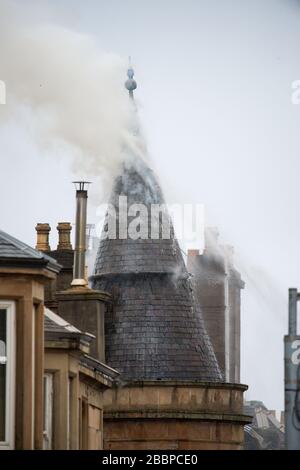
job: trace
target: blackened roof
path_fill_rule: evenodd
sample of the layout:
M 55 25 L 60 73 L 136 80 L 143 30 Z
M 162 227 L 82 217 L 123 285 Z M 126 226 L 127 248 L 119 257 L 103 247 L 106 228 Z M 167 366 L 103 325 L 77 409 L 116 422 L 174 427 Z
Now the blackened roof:
M 205 329 L 200 309 L 195 300 L 183 258 L 170 221 L 171 237 L 165 240 L 161 238 L 157 240 L 145 239 L 105 239 L 101 240 L 95 265 L 95 274 L 92 287 L 110 292 L 113 298 L 113 306 L 105 318 L 106 346 L 106 362 L 121 372 L 121 377 L 125 380 L 172 380 L 221 381 L 222 378 L 211 343 Z M 143 204 L 149 208 L 151 204 L 164 204 L 161 190 L 153 173 L 145 163 L 139 160 L 124 166 L 123 172 L 116 181 L 111 200 L 118 214 L 118 197 L 125 194 L 128 198 L 128 206 L 135 203 Z
M 146 209 L 149 216 L 148 220 L 146 221 L 149 238 L 145 239 L 139 238 L 135 240 L 130 238 L 122 239 L 117 230 L 117 239 L 102 239 L 95 266 L 95 274 L 139 273 L 143 272 L 152 273 L 174 273 L 175 270 L 181 269 L 185 269 L 178 243 L 174 236 L 174 232 L 172 224 L 170 223 L 170 233 L 171 237 L 164 239 L 160 236 L 159 239 L 150 238 L 151 232 L 151 223 L 153 220 L 152 227 L 157 223 L 158 233 L 162 235 L 162 219 L 157 219 L 153 210 L 154 205 L 161 205 L 163 214 L 168 221 L 167 226 L 170 220 L 162 193 L 155 176 L 152 170 L 142 160 L 136 160 L 134 163 L 128 164 L 124 167 L 124 171 L 116 180 L 115 185 L 110 202 L 111 206 L 116 208 L 117 217 L 118 223 L 121 218 L 118 211 L 119 197 L 127 196 L 127 208 L 134 204 L 143 204 Z M 128 218 L 128 228 L 135 217 L 132 216 Z M 109 223 L 109 217 L 107 217 L 105 229 Z
M 23 242 L 4 232 L 0 230 L 0 265 L 11 266 L 21 266 L 25 264 L 29 266 L 34 266 L 47 267 L 48 269 L 57 273 L 61 267 L 55 260 L 44 253 L 34 249 L 28 245 Z

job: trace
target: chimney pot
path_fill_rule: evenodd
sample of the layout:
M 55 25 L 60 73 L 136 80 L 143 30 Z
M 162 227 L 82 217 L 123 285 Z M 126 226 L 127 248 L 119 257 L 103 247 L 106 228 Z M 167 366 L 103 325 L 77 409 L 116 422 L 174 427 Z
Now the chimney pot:
M 50 251 L 49 238 L 49 234 L 51 230 L 50 225 L 47 223 L 38 223 L 35 228 L 37 233 L 37 238 L 36 249 L 40 251 Z
M 71 223 L 67 222 L 59 222 L 57 226 L 58 234 L 58 241 L 57 250 L 72 250 L 71 237 L 71 232 L 72 228 Z

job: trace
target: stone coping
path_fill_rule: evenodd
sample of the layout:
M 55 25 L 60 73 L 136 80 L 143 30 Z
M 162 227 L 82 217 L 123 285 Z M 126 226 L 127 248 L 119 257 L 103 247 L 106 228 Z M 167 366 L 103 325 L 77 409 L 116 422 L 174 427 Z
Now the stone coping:
M 224 382 L 214 382 L 200 381 L 178 380 L 136 380 L 138 381 L 122 382 L 116 383 L 114 388 L 145 387 L 157 386 L 174 387 L 174 386 L 179 387 L 195 387 L 210 388 L 233 389 L 242 391 L 246 391 L 248 389 L 248 385 L 244 384 Z
M 139 410 L 109 411 L 104 411 L 104 419 L 106 420 L 125 419 L 123 420 L 130 419 L 179 419 L 209 421 L 227 421 L 236 424 L 240 423 L 245 425 L 252 422 L 253 417 L 249 415 L 243 414 L 213 412 L 200 411 L 198 412 L 187 410 L 161 410 L 141 409 Z
M 83 301 L 90 300 L 111 301 L 111 295 L 107 292 L 91 289 L 88 287 L 73 287 L 75 288 L 70 288 L 64 291 L 57 292 L 56 296 L 58 300 L 64 301 L 83 300 Z

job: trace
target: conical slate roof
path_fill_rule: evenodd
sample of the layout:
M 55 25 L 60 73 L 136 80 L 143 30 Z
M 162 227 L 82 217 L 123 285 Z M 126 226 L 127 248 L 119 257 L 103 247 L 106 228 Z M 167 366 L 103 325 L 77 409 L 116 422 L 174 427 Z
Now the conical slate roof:
M 121 239 L 121 234 L 117 230 L 117 239 L 101 239 L 96 261 L 93 282 L 93 288 L 110 292 L 113 297 L 113 304 L 105 319 L 106 363 L 120 372 L 123 380 L 168 380 L 221 381 L 222 377 L 209 338 L 206 333 L 200 310 L 196 304 L 185 264 L 169 218 L 166 211 L 163 216 L 169 220 L 171 237 L 167 239 L 155 239 L 150 239 L 150 229 L 148 239 Z M 118 220 L 120 216 L 118 205 L 119 196 L 127 196 L 128 209 L 132 204 L 144 204 L 150 213 L 150 204 L 164 204 L 163 195 L 152 170 L 140 159 L 136 159 L 124 165 L 122 173 L 116 180 L 111 199 L 111 205 L 115 207 Z M 128 218 L 129 224 L 135 217 Z M 163 227 L 160 218 L 159 229 Z

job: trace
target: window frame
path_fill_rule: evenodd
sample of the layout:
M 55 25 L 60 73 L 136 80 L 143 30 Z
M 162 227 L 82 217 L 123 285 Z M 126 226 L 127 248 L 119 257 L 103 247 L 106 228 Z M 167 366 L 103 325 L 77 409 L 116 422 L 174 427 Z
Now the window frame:
M 7 359 L 6 368 L 6 385 L 5 408 L 5 440 L 0 442 L 0 450 L 5 450 L 14 449 L 15 445 L 15 402 L 16 380 L 16 305 L 15 301 L 5 300 L 0 299 L 0 310 L 6 310 L 6 355 Z
M 43 378 L 44 395 L 43 412 L 43 450 L 53 450 L 53 430 L 54 398 L 54 372 L 45 371 Z

